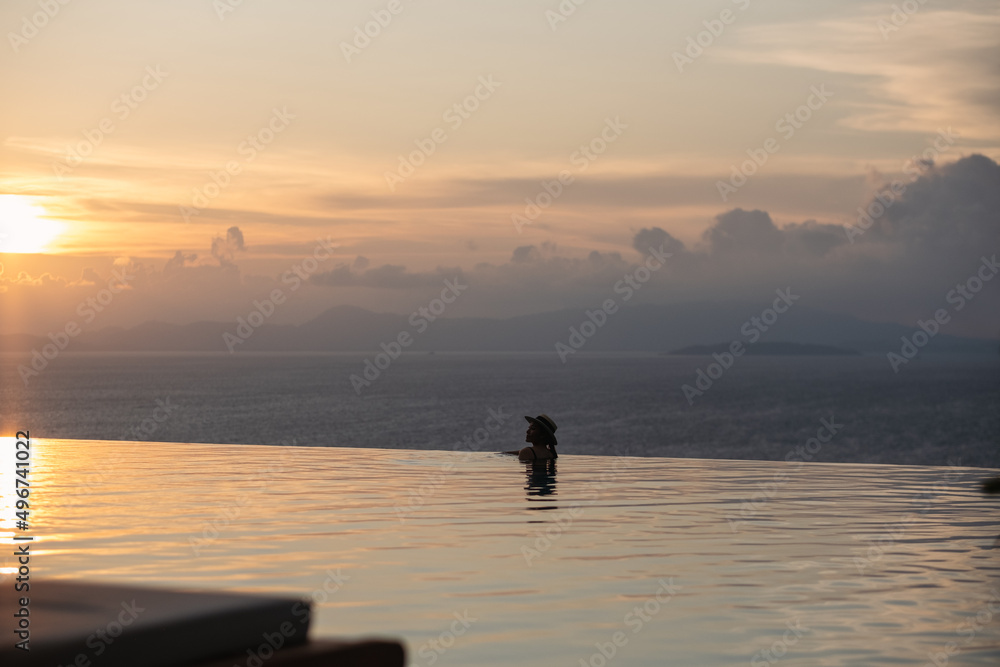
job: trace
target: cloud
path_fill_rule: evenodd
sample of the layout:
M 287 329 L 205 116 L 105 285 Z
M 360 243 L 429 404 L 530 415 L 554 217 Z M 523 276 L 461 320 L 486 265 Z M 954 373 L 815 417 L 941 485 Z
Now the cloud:
M 843 225 L 821 224 L 811 220 L 800 223 L 790 223 L 779 229 L 774 223 L 767 212 L 759 210 L 748 211 L 737 208 L 716 217 L 716 223 L 704 232 L 703 238 L 710 254 L 767 255 L 783 255 L 787 257 L 807 259 L 824 256 L 838 247 L 848 242 Z
M 361 258 L 362 262 L 355 261 L 352 265 L 341 263 L 329 271 L 318 273 L 310 277 L 309 282 L 314 285 L 332 287 L 374 288 L 382 290 L 409 290 L 429 286 L 439 285 L 444 278 L 463 274 L 459 269 L 441 269 L 431 272 L 410 272 L 404 266 L 387 264 L 376 267 L 368 268 L 368 260 Z
M 784 237 L 783 248 L 786 254 L 797 255 L 803 257 L 822 257 L 848 242 L 844 228 L 839 225 L 818 223 L 812 219 L 801 223 L 792 223 L 781 229 Z
M 414 275 L 407 273 L 405 267 L 393 265 L 382 265 L 384 266 L 368 269 L 362 274 L 359 284 L 366 286 L 385 288 L 394 288 L 399 289 L 408 287 Z
M 212 240 L 211 253 L 219 262 L 220 266 L 227 266 L 232 265 L 236 255 L 239 252 L 245 251 L 246 248 L 243 234 L 238 227 L 234 226 L 227 229 L 226 238 L 216 237 Z
M 911 180 L 877 225 L 863 235 L 863 242 L 850 243 L 847 224 L 820 223 L 814 220 L 776 222 L 766 210 L 734 208 L 717 215 L 703 233 L 700 242 L 689 248 L 659 226 L 644 227 L 633 234 L 627 245 L 642 255 L 661 244 L 672 256 L 635 297 L 633 302 L 720 301 L 764 301 L 775 289 L 793 286 L 812 307 L 853 314 L 868 319 L 912 323 L 945 305 L 945 294 L 977 267 L 983 254 L 1000 250 L 1000 165 L 980 155 L 973 155 L 942 166 L 929 166 Z M 636 268 L 642 259 L 596 249 L 583 256 L 562 256 L 553 242 L 515 246 L 508 261 L 499 264 L 481 263 L 462 273 L 476 295 L 459 305 L 479 315 L 508 315 L 569 307 L 590 307 L 613 294 L 614 284 Z M 448 271 L 412 272 L 399 265 L 363 272 L 343 266 L 315 281 L 326 286 L 375 286 L 407 293 L 440 283 Z M 964 312 L 952 332 L 991 335 L 999 325 L 1000 280 L 997 287 Z M 863 207 L 875 198 L 858 201 Z
M 235 260 L 237 253 L 247 250 L 244 235 L 238 227 L 232 226 L 227 231 L 225 238 L 218 236 L 212 238 L 210 248 L 210 254 L 218 262 L 218 266 L 211 267 L 197 264 L 198 254 L 177 250 L 173 256 L 165 263 L 162 273 L 164 277 L 178 276 L 185 271 L 199 270 L 198 273 L 204 273 L 203 269 L 207 268 L 222 269 L 229 271 L 237 270 Z
M 891 22 L 892 7 L 882 5 L 862 8 L 856 15 L 824 20 L 745 25 L 737 27 L 738 37 L 713 49 L 713 56 L 744 65 L 749 63 L 820 72 L 847 85 L 858 86 L 866 96 L 851 106 L 840 125 L 867 132 L 934 132 L 939 128 L 960 123 L 963 136 L 989 142 L 994 148 L 1000 140 L 996 97 L 1000 82 L 1000 70 L 996 66 L 996 36 L 1000 27 L 1000 15 L 973 11 L 936 9 L 926 5 L 899 27 Z
M 890 182 L 866 202 L 863 208 L 868 209 L 877 203 L 884 206 L 884 213 L 876 218 L 864 234 L 855 238 L 863 241 L 899 244 L 917 252 L 937 252 L 949 248 L 970 250 L 996 248 L 1000 237 L 1000 165 L 981 155 L 972 155 L 949 164 L 926 167 L 923 175 L 908 183 L 901 181 Z
M 19 271 L 15 278 L 3 280 L 7 285 L 18 286 L 43 287 L 47 288 L 52 287 L 63 287 L 67 285 L 68 281 L 61 277 L 55 276 L 49 272 L 45 272 L 37 276 L 33 276 L 24 271 Z
M 760 210 L 747 211 L 737 208 L 716 217 L 716 223 L 703 233 L 703 238 L 713 255 L 733 252 L 744 253 L 752 252 L 766 254 L 780 251 L 782 243 L 781 233 L 774 224 L 769 214 Z
M 675 238 L 664 230 L 658 227 L 642 228 L 633 238 L 632 246 L 638 252 L 644 255 L 648 253 L 650 248 L 654 248 L 658 250 L 662 247 L 664 252 L 675 254 L 683 253 L 685 249 L 684 243 Z
M 520 246 L 514 249 L 511 259 L 511 262 L 517 264 L 536 261 L 542 257 L 538 249 L 533 245 L 528 245 L 526 246 Z
M 237 226 L 233 226 L 227 230 L 227 242 L 238 250 L 245 250 L 244 238 L 242 233 Z
M 228 259 L 247 247 L 239 228 L 232 227 L 208 263 L 198 264 L 198 255 L 180 250 L 158 271 L 135 266 L 134 300 L 118 299 L 101 324 L 137 324 L 147 319 L 186 322 L 201 319 L 228 320 L 247 313 L 255 300 L 275 289 L 284 289 L 290 298 L 276 317 L 284 322 L 301 322 L 334 305 L 350 304 L 381 312 L 409 313 L 440 291 L 445 280 L 458 279 L 470 288 L 447 316 L 505 317 L 566 308 L 585 310 L 616 296 L 614 286 L 637 269 L 654 246 L 672 254 L 627 304 L 708 301 L 767 303 L 777 288 L 791 287 L 810 307 L 855 315 L 866 319 L 913 324 L 947 305 L 945 295 L 978 268 L 982 256 L 1000 252 L 1000 165 L 978 154 L 948 163 L 928 166 L 909 176 L 875 175 L 873 196 L 857 194 L 842 204 L 856 209 L 876 202 L 898 178 L 893 201 L 870 228 L 850 242 L 848 233 L 855 217 L 838 224 L 775 214 L 763 208 L 725 210 L 705 219 L 701 240 L 685 245 L 656 223 L 627 231 L 610 221 L 597 249 L 578 239 L 565 250 L 550 240 L 523 245 L 512 233 L 507 258 L 470 265 L 420 270 L 359 255 L 336 265 L 331 258 L 292 296 L 277 270 L 269 275 L 245 275 Z M 948 333 L 993 336 L 1000 327 L 1000 279 L 989 283 L 949 326 Z M 10 264 L 0 283 L 11 290 L 71 291 L 53 275 L 32 277 Z M 100 286 L 99 276 L 110 275 L 111 266 L 83 272 L 83 279 Z M 79 286 L 56 323 L 93 287 Z
M 100 276 L 94 268 L 90 267 L 86 267 L 81 272 L 80 278 L 74 281 L 70 281 L 66 283 L 66 287 L 93 287 L 101 282 Z
M 174 256 L 168 260 L 162 272 L 168 275 L 178 271 L 189 265 L 193 265 L 197 259 L 198 255 L 194 253 L 186 254 L 180 250 L 177 250 Z

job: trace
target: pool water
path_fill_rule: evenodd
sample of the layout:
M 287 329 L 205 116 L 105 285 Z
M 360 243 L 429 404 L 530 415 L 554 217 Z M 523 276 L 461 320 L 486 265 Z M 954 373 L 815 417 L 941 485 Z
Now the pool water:
M 554 465 L 531 466 L 499 454 L 406 450 L 34 440 L 32 451 L 32 575 L 172 587 L 297 594 L 314 599 L 313 636 L 389 635 L 404 639 L 412 665 L 819 665 L 935 664 L 992 665 L 1000 664 L 1000 546 L 996 547 L 1000 498 L 982 496 L 978 483 L 998 471 L 972 468 L 584 456 L 561 456 Z M 0 449 L 0 539 L 12 545 L 14 442 L 7 438 Z M 15 558 L 4 555 L 2 587 L 12 586 Z

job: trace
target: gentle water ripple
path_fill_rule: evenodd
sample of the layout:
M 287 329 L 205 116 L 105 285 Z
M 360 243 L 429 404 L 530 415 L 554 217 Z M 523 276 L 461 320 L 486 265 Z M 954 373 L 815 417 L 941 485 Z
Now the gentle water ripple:
M 317 597 L 316 635 L 389 634 L 406 638 L 413 664 L 462 665 L 601 665 L 599 648 L 615 649 L 615 665 L 713 665 L 758 664 L 823 665 L 923 664 L 952 645 L 948 665 L 995 665 L 1000 659 L 1000 549 L 995 549 L 998 500 L 981 496 L 977 483 L 995 471 L 979 469 L 827 464 L 802 465 L 748 461 L 561 456 L 554 468 L 526 466 L 501 455 L 425 451 L 190 445 L 50 440 L 35 442 L 33 490 L 37 561 L 45 575 L 170 586 L 295 593 Z M 430 646 L 464 613 L 477 620 L 441 655 Z M 333 593 L 330 571 L 351 577 Z M 9 505 L 10 474 L 2 478 L 5 505 Z M 3 507 L 3 530 L 10 536 L 9 507 Z

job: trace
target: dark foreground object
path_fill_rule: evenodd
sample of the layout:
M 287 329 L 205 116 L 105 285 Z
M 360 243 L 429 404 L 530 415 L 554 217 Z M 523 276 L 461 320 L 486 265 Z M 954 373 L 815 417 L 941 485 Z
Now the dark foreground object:
M 384 640 L 365 640 L 354 642 L 343 642 L 331 640 L 316 640 L 303 645 L 275 652 L 273 658 L 261 662 L 268 667 L 403 667 L 405 663 L 405 653 L 401 643 Z M 241 655 L 184 667 L 253 667 L 258 664 L 245 653 Z
M 344 665 L 402 667 L 405 661 L 404 650 L 399 642 L 378 640 L 354 642 L 307 641 L 312 609 L 308 600 L 228 593 L 176 591 L 31 578 L 29 590 L 16 592 L 13 585 L 5 585 L 0 596 L 0 610 L 6 635 L 15 638 L 0 645 L 0 664 L 51 667 L 223 667 L 295 666 L 300 667 Z

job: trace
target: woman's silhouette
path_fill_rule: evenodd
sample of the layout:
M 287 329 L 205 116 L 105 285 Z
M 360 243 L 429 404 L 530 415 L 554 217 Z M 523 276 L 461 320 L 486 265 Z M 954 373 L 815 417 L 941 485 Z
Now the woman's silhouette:
M 525 461 L 555 459 L 559 456 L 556 451 L 557 442 L 555 434 L 557 427 L 554 421 L 544 413 L 536 417 L 524 416 L 529 424 L 525 440 L 532 445 L 519 450 L 503 452 L 507 454 L 518 455 L 520 460 Z

